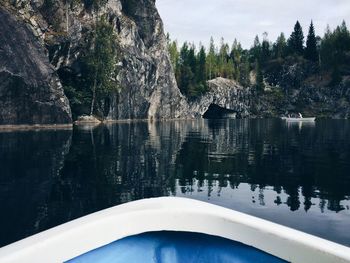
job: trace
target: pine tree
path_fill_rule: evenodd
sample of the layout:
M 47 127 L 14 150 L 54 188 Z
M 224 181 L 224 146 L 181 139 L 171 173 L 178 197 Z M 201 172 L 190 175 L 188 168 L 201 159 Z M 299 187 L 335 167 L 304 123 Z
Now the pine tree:
M 177 82 L 180 90 L 182 94 L 187 95 L 188 93 L 188 87 L 190 83 L 190 79 L 192 78 L 190 68 L 187 63 L 188 61 L 188 56 L 189 48 L 187 42 L 184 42 L 180 50 L 179 65 L 179 71 L 177 75 Z
M 233 65 L 232 76 L 237 80 L 241 79 L 240 78 L 240 65 L 242 61 L 242 54 L 243 50 L 241 44 L 235 39 L 231 48 L 230 57 L 230 58 L 232 61 Z
M 96 102 L 100 99 L 106 94 L 116 89 L 117 86 L 114 80 L 113 76 L 115 69 L 115 62 L 117 58 L 117 48 L 115 42 L 116 38 L 113 31 L 113 27 L 103 18 L 97 21 L 95 26 L 93 38 L 91 39 L 91 43 L 92 49 L 88 55 L 84 58 L 86 66 L 89 72 L 89 80 L 91 84 L 91 89 L 92 97 L 90 109 L 90 115 L 94 114 Z
M 191 44 L 189 50 L 187 58 L 188 60 L 187 59 L 187 64 L 190 68 L 193 74 L 197 73 L 196 72 L 197 64 L 197 62 L 195 54 L 195 45 L 193 44 Z
M 176 69 L 178 65 L 179 55 L 177 42 L 175 40 L 168 45 L 168 49 L 173 70 L 177 70 Z
M 350 50 L 350 33 L 348 29 L 347 30 L 346 22 L 343 20 L 341 25 L 337 27 L 334 33 L 335 33 L 335 48 L 341 53 L 345 52 Z
M 312 20 L 311 22 L 308 34 L 306 43 L 305 56 L 306 59 L 316 62 L 318 60 L 318 56 L 317 45 L 314 27 L 313 24 Z
M 260 62 L 257 60 L 256 59 L 255 65 L 256 81 L 256 89 L 259 91 L 263 91 L 265 86 L 264 83 L 263 73 L 262 72 Z
M 278 37 L 274 46 L 274 51 L 276 59 L 277 58 L 284 58 L 286 54 L 287 45 L 286 40 L 284 33 L 281 33 L 279 37 Z
M 297 21 L 294 27 L 294 30 L 288 40 L 288 45 L 290 53 L 293 54 L 302 55 L 303 53 L 304 36 L 303 33 L 302 28 L 299 22 L 300 21 Z
M 261 61 L 260 60 L 261 56 L 261 45 L 258 35 L 255 36 L 257 37 L 255 37 L 253 46 L 250 51 L 251 57 L 251 62 L 253 63 L 257 60 Z
M 268 33 L 266 32 L 264 32 L 263 37 L 263 41 L 261 47 L 261 63 L 263 63 L 267 61 L 269 59 L 270 55 L 270 44 L 267 37 L 268 37 Z
M 199 82 L 201 84 L 205 84 L 206 82 L 206 54 L 204 46 L 201 46 L 198 55 L 197 62 L 198 60 L 197 69 L 197 82 Z
M 335 86 L 339 84 L 342 80 L 342 77 L 339 70 L 339 66 L 337 65 L 335 65 L 331 75 L 331 80 L 330 85 Z
M 227 77 L 228 73 L 229 72 L 226 72 L 228 68 L 227 64 L 228 62 L 228 58 L 229 46 L 225 43 L 223 38 L 221 38 L 221 42 L 219 54 L 218 63 L 219 75 L 222 77 Z
M 321 56 L 321 66 L 324 68 L 328 68 L 331 63 L 332 65 L 333 57 L 333 49 L 334 51 L 333 44 L 333 39 L 331 30 L 329 25 L 327 25 L 324 36 L 322 39 L 321 44 L 321 52 L 320 50 Z
M 207 69 L 208 79 L 211 79 L 215 77 L 216 75 L 216 65 L 215 60 L 216 60 L 215 56 L 216 56 L 215 48 L 215 44 L 212 36 L 210 40 L 210 45 L 209 50 L 206 61 L 207 63 Z
M 240 84 L 244 86 L 245 87 L 249 87 L 250 85 L 250 67 L 249 62 L 247 58 L 248 57 L 244 57 L 240 66 L 240 72 L 238 80 L 239 80 Z

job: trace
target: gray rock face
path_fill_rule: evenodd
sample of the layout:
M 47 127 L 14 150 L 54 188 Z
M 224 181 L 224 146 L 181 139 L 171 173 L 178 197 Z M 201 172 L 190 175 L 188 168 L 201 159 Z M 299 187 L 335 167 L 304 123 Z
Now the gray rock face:
M 200 97 L 196 100 L 190 103 L 189 107 L 190 111 L 192 117 L 202 117 L 211 105 L 216 105 L 224 109 L 229 110 L 236 114 L 231 116 L 248 117 L 249 115 L 251 92 L 250 88 L 244 88 L 236 82 L 237 81 L 221 78 L 220 77 L 209 81 L 208 80 L 209 90 L 207 93 Z
M 120 78 L 121 88 L 120 92 L 113 97 L 108 119 L 131 119 L 176 118 L 188 116 L 188 106 L 186 101 L 177 87 L 175 78 L 168 55 L 162 21 L 152 0 L 143 0 L 135 2 L 133 8 L 128 8 L 127 1 L 122 2 L 122 10 L 115 9 L 111 12 L 117 15 L 118 23 L 117 29 L 119 44 L 124 55 L 122 62 L 123 66 L 119 74 Z
M 0 125 L 7 124 L 62 124 L 71 122 L 71 113 L 68 101 L 64 94 L 59 80 L 49 62 L 45 49 L 27 26 L 1 7 L 0 8 L 0 22 L 1 26 L 0 41 Z
M 17 1 L 0 0 L 7 10 L 11 11 L 12 15 L 2 9 L 1 21 L 5 28 L 6 41 L 1 39 L 1 54 L 1 90 L 2 113 L 0 123 L 12 124 L 25 123 L 62 123 L 71 121 L 70 112 L 67 99 L 63 94 L 61 86 L 64 81 L 61 76 L 70 74 L 69 78 L 79 78 L 81 71 L 80 59 L 86 50 L 87 39 L 94 25 L 98 13 L 82 3 L 74 6 L 66 6 L 63 0 L 59 0 L 52 2 L 51 6 L 46 6 L 44 1 Z M 134 1 L 112 0 L 99 10 L 98 15 L 107 17 L 109 22 L 114 28 L 121 55 L 116 63 L 116 69 L 119 69 L 118 79 L 120 90 L 111 96 L 109 110 L 105 115 L 107 119 L 143 119 L 188 117 L 188 112 L 182 110 L 188 107 L 187 102 L 178 89 L 168 55 L 162 21 L 155 7 L 155 1 L 151 0 Z M 57 77 L 54 71 L 59 72 L 61 82 Z M 15 35 L 11 28 L 16 25 Z M 20 86 L 21 93 L 17 93 Z M 44 44 L 49 52 L 45 51 Z M 13 48 L 8 51 L 8 46 Z
M 236 82 L 219 78 L 209 82 L 210 91 L 195 101 L 188 102 L 178 89 L 167 50 L 167 44 L 161 19 L 156 9 L 154 0 L 111 0 L 97 12 L 81 3 L 68 7 L 63 0 L 54 1 L 50 6 L 46 6 L 44 1 L 29 1 L 16 0 L 14 4 L 6 0 L 0 0 L 6 2 L 8 8 L 14 16 L 9 15 L 6 11 L 2 11 L 1 19 L 5 25 L 6 42 L 0 54 L 3 59 L 0 77 L 2 81 L 1 90 L 2 112 L 9 111 L 2 115 L 1 123 L 62 123 L 71 121 L 68 103 L 62 91 L 61 83 L 71 85 L 71 81 L 80 78 L 82 74 L 81 58 L 87 50 L 87 40 L 93 28 L 97 16 L 104 16 L 114 29 L 119 49 L 119 56 L 115 66 L 119 73 L 117 77 L 119 91 L 111 95 L 105 116 L 107 120 L 126 119 L 149 119 L 194 118 L 201 117 L 213 104 L 231 111 L 236 115 L 243 117 L 249 116 L 249 100 L 250 90 L 240 87 Z M 89 114 L 88 108 L 78 114 Z M 59 80 L 54 71 L 59 72 Z M 11 31 L 14 24 L 16 29 Z

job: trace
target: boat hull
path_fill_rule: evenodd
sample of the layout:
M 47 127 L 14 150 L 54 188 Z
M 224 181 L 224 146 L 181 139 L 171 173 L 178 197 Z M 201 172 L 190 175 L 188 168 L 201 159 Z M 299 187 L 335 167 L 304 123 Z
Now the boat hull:
M 4 263 L 11 262 L 64 262 L 123 238 L 148 232 L 167 231 L 174 231 L 198 233 L 221 237 L 248 245 L 290 262 L 302 263 L 309 262 L 327 263 L 332 262 L 350 262 L 350 248 L 295 230 L 270 222 L 225 208 L 202 202 L 183 198 L 163 197 L 165 198 L 146 199 L 118 206 L 95 213 L 59 226 L 0 249 L 0 262 Z
M 316 117 L 304 118 L 293 118 L 283 117 L 280 119 L 285 120 L 288 122 L 314 122 L 316 119 Z

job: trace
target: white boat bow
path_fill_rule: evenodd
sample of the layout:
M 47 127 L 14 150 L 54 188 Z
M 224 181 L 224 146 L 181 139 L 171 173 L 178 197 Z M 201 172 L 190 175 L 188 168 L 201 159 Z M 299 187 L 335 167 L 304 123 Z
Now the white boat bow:
M 314 262 L 323 263 L 350 262 L 350 248 L 286 227 L 264 220 L 238 212 L 211 204 L 189 199 L 170 197 L 147 199 L 128 203 L 98 212 L 64 224 L 20 241 L 0 249 L 0 262 L 4 263 L 13 262 L 29 263 L 46 262 L 64 262 L 90 251 L 125 237 L 152 231 L 178 231 L 202 233 L 222 237 L 249 245 L 290 262 L 310 263 Z

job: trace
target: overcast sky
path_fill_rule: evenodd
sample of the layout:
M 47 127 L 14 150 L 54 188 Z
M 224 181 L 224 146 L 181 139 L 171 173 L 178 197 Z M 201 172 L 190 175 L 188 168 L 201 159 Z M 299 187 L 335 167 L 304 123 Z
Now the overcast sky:
M 226 42 L 232 43 L 235 38 L 240 41 L 245 48 L 249 48 L 253 43 L 254 38 L 257 33 L 262 40 L 262 34 L 267 31 L 269 40 L 274 41 L 281 32 L 284 32 L 288 38 L 293 28 L 296 20 L 299 20 L 306 36 L 311 19 L 313 20 L 317 34 L 322 36 L 328 23 L 332 29 L 344 20 L 347 22 L 348 28 L 350 28 L 350 0 L 156 0 L 156 4 L 165 26 L 165 31 L 170 33 L 172 39 L 176 39 L 181 43 L 184 41 L 194 42 L 196 45 L 200 42 L 207 46 L 211 35 L 218 44 L 220 39 L 223 36 Z

